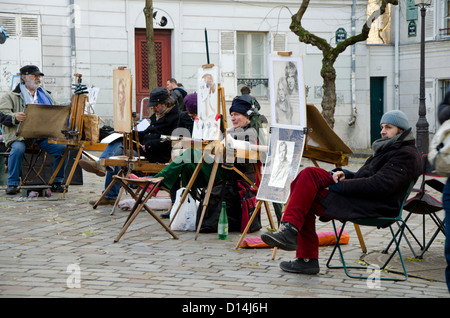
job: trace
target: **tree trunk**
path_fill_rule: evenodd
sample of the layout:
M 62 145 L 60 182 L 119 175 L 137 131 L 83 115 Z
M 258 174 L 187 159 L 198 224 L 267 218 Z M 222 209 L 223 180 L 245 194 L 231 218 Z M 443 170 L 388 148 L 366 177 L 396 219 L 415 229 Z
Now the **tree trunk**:
M 153 24 L 153 0 L 145 0 L 145 6 L 143 11 L 145 16 L 146 26 L 146 32 L 147 54 L 147 61 L 148 61 L 147 65 L 148 71 L 149 87 L 150 91 L 157 87 L 158 87 L 157 78 L 157 69 L 155 49 L 154 35 Z

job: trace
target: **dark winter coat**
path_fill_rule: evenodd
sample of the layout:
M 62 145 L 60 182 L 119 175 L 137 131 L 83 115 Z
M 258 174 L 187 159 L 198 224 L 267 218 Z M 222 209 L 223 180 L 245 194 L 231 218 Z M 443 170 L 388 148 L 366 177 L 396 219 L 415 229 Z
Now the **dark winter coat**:
M 177 107 L 173 106 L 163 117 L 158 120 L 156 118 L 156 114 L 153 114 L 150 118 L 151 122 L 149 127 L 144 131 L 139 133 L 139 138 L 141 145 L 145 146 L 145 151 L 143 154 L 149 162 L 153 162 L 166 163 L 170 161 L 172 148 L 171 141 L 166 141 L 162 142 L 160 138 L 163 135 L 171 135 L 174 129 L 178 128 L 179 118 L 179 112 Z
M 325 207 L 324 214 L 342 221 L 357 218 L 386 216 L 391 217 L 397 216 L 408 187 L 412 181 L 416 181 L 421 173 L 421 162 L 419 154 L 415 146 L 415 139 L 411 133 L 411 129 L 406 130 L 408 131 L 403 132 L 399 139 L 387 148 L 370 157 L 360 169 L 355 173 L 345 171 L 345 179 L 340 181 L 338 192 L 330 191 L 320 203 Z
M 180 112 L 179 124 L 179 128 L 186 128 L 189 132 L 191 137 L 192 135 L 193 127 L 194 123 L 194 119 L 189 115 L 187 111 L 184 111 Z
M 181 87 L 177 87 L 173 89 L 171 95 L 175 100 L 176 102 L 176 106 L 178 107 L 179 111 L 186 111 L 186 108 L 184 104 L 184 98 L 187 94 L 187 92 Z

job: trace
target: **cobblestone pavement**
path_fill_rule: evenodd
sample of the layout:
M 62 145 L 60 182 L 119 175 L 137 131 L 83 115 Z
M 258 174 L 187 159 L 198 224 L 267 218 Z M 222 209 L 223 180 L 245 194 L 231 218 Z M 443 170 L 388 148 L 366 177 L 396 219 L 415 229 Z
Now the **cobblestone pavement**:
M 294 258 L 296 253 L 278 250 L 274 261 L 271 249 L 235 249 L 241 233 L 231 233 L 226 241 L 217 240 L 217 234 L 200 234 L 196 241 L 194 232 L 178 232 L 179 239 L 175 240 L 147 213 L 140 214 L 118 243 L 113 242 L 129 212 L 119 210 L 111 215 L 111 206 L 101 206 L 94 210 L 88 203 L 89 199 L 98 198 L 103 188 L 103 179 L 84 172 L 84 186 L 71 186 L 64 199 L 57 195 L 53 196 L 53 200 L 21 200 L 19 195 L 7 197 L 3 189 L 0 194 L 0 220 L 2 227 L 0 234 L 0 294 L 1 298 L 44 297 L 70 298 L 87 297 L 107 298 L 130 297 L 178 298 L 188 299 L 197 298 L 294 298 L 303 297 L 326 298 L 446 298 L 450 296 L 443 279 L 444 258 L 443 251 L 444 237 L 440 234 L 425 258 L 430 254 L 442 270 L 435 278 L 411 277 L 402 282 L 382 282 L 375 284 L 371 281 L 351 279 L 340 269 L 327 269 L 325 263 L 333 247 L 324 245 L 320 249 L 320 274 L 311 276 L 286 273 L 279 268 L 280 261 Z M 369 253 L 379 251 L 389 243 L 388 231 L 369 228 L 361 228 Z M 362 254 L 353 226 L 349 225 L 346 229 L 350 236 L 350 243 L 343 248 L 349 260 L 358 260 Z M 332 231 L 331 222 L 325 223 L 317 222 L 317 231 Z M 247 238 L 258 236 L 269 226 L 263 209 L 263 228 L 260 232 L 248 234 Z M 349 169 L 356 170 L 361 163 L 360 159 L 352 159 Z M 412 221 L 412 225 L 419 226 L 421 222 L 417 219 Z M 403 247 L 406 259 L 409 251 Z

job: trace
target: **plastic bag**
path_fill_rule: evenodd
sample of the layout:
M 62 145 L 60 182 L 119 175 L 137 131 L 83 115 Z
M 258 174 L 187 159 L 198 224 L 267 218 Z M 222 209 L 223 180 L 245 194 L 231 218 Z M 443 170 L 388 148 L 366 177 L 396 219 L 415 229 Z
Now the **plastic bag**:
M 172 221 L 171 226 L 171 230 L 190 231 L 196 231 L 197 204 L 196 199 L 195 201 L 189 192 L 180 208 L 174 220 L 172 222 L 175 212 L 180 204 L 181 198 L 185 188 L 180 188 L 176 193 L 176 199 L 174 203 L 170 212 L 170 220 Z

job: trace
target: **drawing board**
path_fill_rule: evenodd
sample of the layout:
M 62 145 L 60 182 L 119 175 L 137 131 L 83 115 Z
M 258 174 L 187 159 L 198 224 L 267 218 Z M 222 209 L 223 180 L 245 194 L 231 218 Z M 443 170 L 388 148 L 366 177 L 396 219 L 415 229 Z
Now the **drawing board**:
M 121 68 L 113 70 L 113 99 L 114 121 L 114 129 L 119 132 L 126 133 L 131 132 L 132 128 L 132 81 L 131 70 L 126 68 Z
M 215 65 L 211 67 L 203 67 L 198 70 L 197 104 L 197 118 L 196 118 L 193 130 L 193 139 L 212 140 L 218 140 L 220 137 L 220 122 L 217 115 L 220 113 L 218 107 L 218 85 L 217 81 L 218 77 L 218 69 Z
M 17 136 L 25 138 L 64 138 L 65 136 L 60 130 L 68 130 L 67 124 L 70 113 L 70 106 L 47 105 L 41 104 L 27 104 L 24 110 L 26 115 L 26 119 L 18 125 L 16 133 Z

